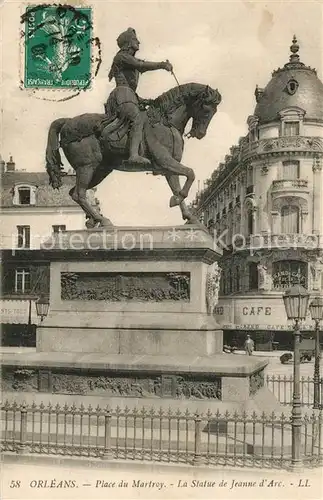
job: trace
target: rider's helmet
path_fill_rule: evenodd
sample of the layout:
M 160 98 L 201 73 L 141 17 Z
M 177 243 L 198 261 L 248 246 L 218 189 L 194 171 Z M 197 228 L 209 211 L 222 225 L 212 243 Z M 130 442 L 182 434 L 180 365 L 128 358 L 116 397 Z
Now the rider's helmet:
M 119 35 L 117 39 L 117 43 L 120 49 L 124 48 L 130 44 L 134 37 L 135 38 L 138 40 L 136 33 L 136 31 L 132 28 L 128 28 L 128 29 Z

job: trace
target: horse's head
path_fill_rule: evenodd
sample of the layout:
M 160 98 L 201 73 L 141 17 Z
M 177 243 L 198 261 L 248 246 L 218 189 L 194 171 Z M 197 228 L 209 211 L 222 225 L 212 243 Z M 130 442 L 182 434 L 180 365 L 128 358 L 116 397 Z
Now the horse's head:
M 191 130 L 188 135 L 191 137 L 194 137 L 198 139 L 202 139 L 206 134 L 209 125 L 212 118 L 216 112 L 218 104 L 220 104 L 222 98 L 218 90 L 215 90 L 208 86 L 204 86 L 206 87 L 200 92 L 192 99 L 190 107 L 190 113 L 193 121 Z

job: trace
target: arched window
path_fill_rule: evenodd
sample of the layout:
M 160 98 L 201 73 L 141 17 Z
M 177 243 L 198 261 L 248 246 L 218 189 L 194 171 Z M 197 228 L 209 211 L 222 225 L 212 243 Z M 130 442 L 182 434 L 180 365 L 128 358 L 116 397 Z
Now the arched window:
M 249 290 L 257 290 L 258 288 L 258 268 L 257 263 L 253 262 L 252 261 L 249 265 Z
M 278 261 L 273 263 L 273 273 L 272 277 L 273 283 L 273 287 L 276 289 L 286 289 L 294 285 L 299 284 L 307 288 L 307 263 L 300 261 L 291 260 L 289 261 Z
M 235 279 L 235 291 L 239 292 L 240 290 L 240 266 L 238 265 L 236 266 Z
M 232 293 L 233 289 L 233 278 L 231 266 L 228 271 L 228 293 Z
M 289 161 L 284 161 L 282 164 L 282 179 L 285 180 L 295 180 L 299 179 L 300 169 L 300 162 L 298 161 L 293 161 L 287 160 Z
M 225 286 L 226 279 L 225 278 L 226 273 L 225 270 L 222 270 L 220 278 L 220 292 L 221 294 L 225 294 L 226 293 Z
M 248 230 L 248 234 L 251 235 L 254 233 L 254 220 L 253 209 L 249 208 L 247 212 L 247 218 Z
M 294 205 L 286 205 L 281 208 L 281 233 L 294 234 L 300 232 L 300 210 L 298 206 Z

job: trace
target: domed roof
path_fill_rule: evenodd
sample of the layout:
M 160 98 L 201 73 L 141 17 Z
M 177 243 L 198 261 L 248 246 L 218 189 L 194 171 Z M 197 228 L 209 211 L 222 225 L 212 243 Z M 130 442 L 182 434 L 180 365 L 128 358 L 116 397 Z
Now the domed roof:
M 305 120 L 316 120 L 323 121 L 323 84 L 316 74 L 316 70 L 311 68 L 300 62 L 298 52 L 299 48 L 295 35 L 290 49 L 292 53 L 290 57 L 290 62 L 286 63 L 283 68 L 280 68 L 273 72 L 272 78 L 266 87 L 262 90 L 257 87 L 255 93 L 257 104 L 254 113 L 259 119 L 259 124 L 270 122 L 278 119 L 278 114 L 284 109 L 290 107 L 298 107 L 305 111 Z

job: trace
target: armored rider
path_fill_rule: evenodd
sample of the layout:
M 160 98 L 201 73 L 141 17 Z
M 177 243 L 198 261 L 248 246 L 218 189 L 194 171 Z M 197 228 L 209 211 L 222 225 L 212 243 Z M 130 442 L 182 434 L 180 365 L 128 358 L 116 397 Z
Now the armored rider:
M 139 155 L 139 147 L 142 139 L 143 123 L 143 119 L 140 107 L 140 100 L 136 93 L 139 77 L 139 73 L 161 69 L 171 72 L 173 69 L 169 61 L 159 62 L 151 62 L 140 60 L 134 56 L 139 49 L 140 43 L 133 28 L 128 28 L 125 32 L 121 33 L 117 39 L 117 43 L 120 49 L 114 58 L 109 74 L 109 81 L 115 78 L 116 87 L 111 93 L 106 104 L 106 113 L 110 115 L 115 115 L 122 119 L 126 119 L 130 121 L 131 126 L 130 133 L 130 154 L 127 163 L 130 163 L 144 166 L 150 164 L 149 160 Z

